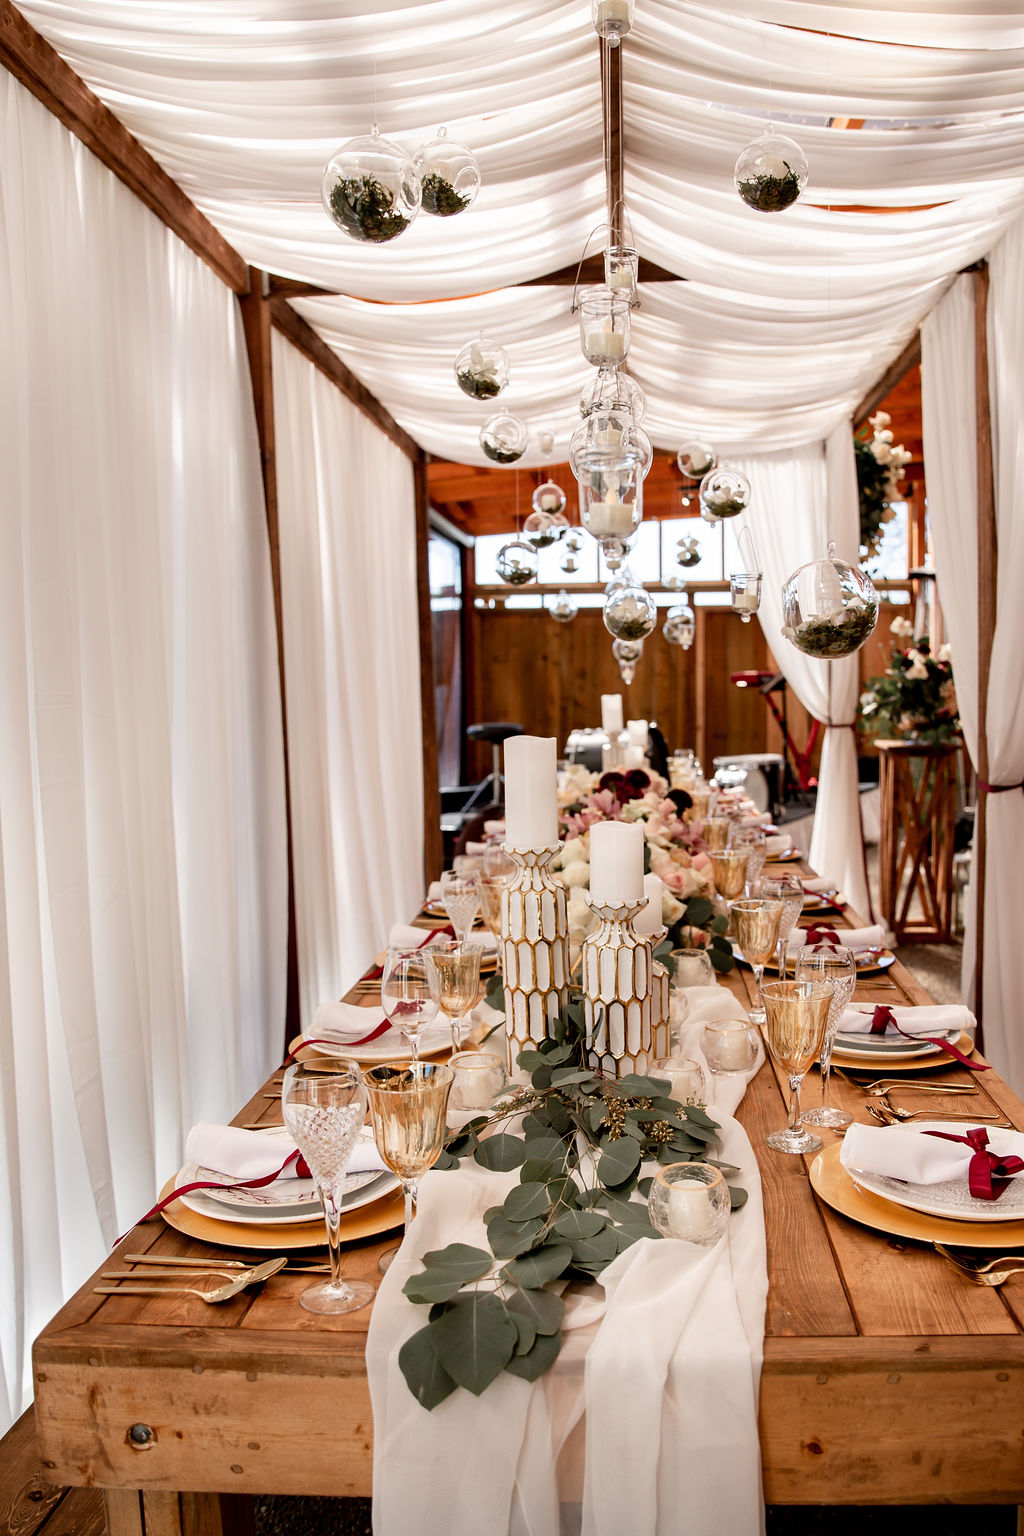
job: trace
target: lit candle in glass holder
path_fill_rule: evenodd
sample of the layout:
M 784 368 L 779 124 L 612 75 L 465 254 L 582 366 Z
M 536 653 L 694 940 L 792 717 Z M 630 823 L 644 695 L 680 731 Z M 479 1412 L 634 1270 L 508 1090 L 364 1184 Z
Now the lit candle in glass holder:
M 691 1103 L 705 1105 L 707 1100 L 707 1089 L 705 1076 L 698 1062 L 692 1059 L 679 1056 L 673 1056 L 655 1062 L 650 1075 L 656 1078 L 667 1079 L 670 1084 L 670 1096 L 682 1104 Z
M 723 1021 L 717 1020 L 706 1023 L 702 1043 L 702 1048 L 710 1069 L 714 1075 L 734 1075 L 749 1072 L 758 1060 L 758 1037 L 755 1029 L 746 1021 L 732 1020 Z
M 733 611 L 738 614 L 743 622 L 748 623 L 754 614 L 759 610 L 761 594 L 762 572 L 741 572 L 733 574 L 730 578 L 731 599 Z
M 701 1246 L 712 1246 L 725 1231 L 731 1205 L 729 1191 L 720 1170 L 704 1163 L 676 1163 L 659 1168 L 654 1177 L 648 1201 L 651 1222 L 664 1236 L 688 1241 Z

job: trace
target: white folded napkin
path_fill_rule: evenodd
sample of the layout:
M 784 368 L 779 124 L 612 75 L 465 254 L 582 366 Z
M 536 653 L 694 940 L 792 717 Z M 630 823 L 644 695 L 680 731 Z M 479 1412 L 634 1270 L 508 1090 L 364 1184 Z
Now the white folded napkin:
M 464 852 L 467 856 L 474 857 L 483 857 L 488 845 L 484 843 L 472 841 L 468 841 L 465 846 Z
M 278 1170 L 296 1147 L 294 1140 L 285 1133 L 275 1134 L 204 1122 L 200 1122 L 189 1132 L 185 1146 L 185 1160 L 242 1182 L 264 1177 Z M 360 1136 L 353 1148 L 348 1167 L 349 1172 L 377 1171 L 386 1168 L 370 1133 Z M 281 1180 L 299 1177 L 293 1161 L 280 1175 Z
M 388 936 L 388 947 L 407 948 L 421 948 L 433 938 L 437 938 L 438 934 L 421 928 L 395 923 Z M 476 929 L 471 932 L 469 942 L 482 948 L 486 954 L 496 953 L 497 942 L 493 934 L 487 929 Z
M 922 1006 L 892 1006 L 891 1011 L 900 1029 L 905 1033 L 917 1035 L 938 1035 L 954 1029 L 975 1031 L 976 1020 L 972 1012 L 964 1005 L 926 1005 Z M 864 1011 L 849 1007 L 840 1017 L 838 1031 L 844 1033 L 868 1034 L 871 1029 L 873 1010 Z M 899 1031 L 887 1026 L 885 1038 L 899 1038 Z
M 385 1016 L 382 1007 L 363 1007 L 338 1001 L 321 1004 L 316 1011 L 310 1033 L 314 1037 L 327 1036 L 343 1042 L 363 1039 L 385 1020 Z
M 808 894 L 833 894 L 837 891 L 836 883 L 829 878 L 817 877 L 810 877 L 803 880 L 804 891 Z
M 792 836 L 788 833 L 781 832 L 766 836 L 766 853 L 769 857 L 789 851 L 793 846 Z
M 856 1170 L 919 1184 L 937 1184 L 966 1175 L 974 1151 L 970 1146 L 948 1141 L 905 1127 L 874 1127 L 855 1123 L 848 1128 L 841 1146 L 840 1157 L 841 1165 L 852 1173 Z M 966 1127 L 950 1125 L 953 1134 L 961 1134 Z
M 835 929 L 839 944 L 857 951 L 872 948 L 881 948 L 885 946 L 886 930 L 877 924 L 857 929 Z M 807 929 L 797 927 L 791 932 L 787 945 L 787 954 L 792 956 L 808 943 Z M 823 920 L 818 926 L 828 928 L 828 922 Z
M 435 880 L 430 883 L 427 893 L 427 901 L 431 904 L 436 904 L 440 903 L 442 894 L 440 881 Z

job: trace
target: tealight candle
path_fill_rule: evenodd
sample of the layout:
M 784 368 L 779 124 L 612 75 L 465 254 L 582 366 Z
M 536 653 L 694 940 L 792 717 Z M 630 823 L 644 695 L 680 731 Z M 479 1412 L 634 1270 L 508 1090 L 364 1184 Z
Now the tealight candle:
M 615 904 L 639 901 L 644 895 L 643 864 L 643 826 L 638 822 L 605 821 L 596 823 L 590 827 L 590 895 L 592 903 Z
M 587 510 L 587 525 L 591 533 L 598 537 L 628 537 L 633 530 L 633 504 L 620 501 L 612 494 L 609 500 L 591 502 Z
M 629 22 L 629 9 L 628 0 L 599 0 L 597 8 L 596 21 L 598 29 L 612 22 L 621 24 Z
M 747 590 L 733 592 L 732 599 L 732 605 L 735 610 L 756 612 L 759 605 L 759 597 L 756 592 Z
M 732 1020 L 728 1021 L 712 1021 L 705 1025 L 702 1045 L 705 1057 L 713 1075 L 727 1075 L 746 1072 L 753 1067 L 757 1059 L 757 1038 L 753 1029 L 748 1023 Z
M 520 851 L 553 846 L 558 840 L 557 811 L 557 776 L 556 739 L 522 735 L 507 738 L 504 748 L 506 816 L 506 842 L 510 848 Z
M 654 1177 L 648 1201 L 651 1222 L 663 1235 L 688 1241 L 703 1246 L 712 1246 L 724 1232 L 729 1217 L 730 1195 L 720 1170 L 703 1163 L 681 1163 L 660 1167 Z
M 586 350 L 588 357 L 611 361 L 624 359 L 626 351 L 625 333 L 606 328 L 599 331 L 591 331 L 586 334 Z
M 623 728 L 623 705 L 621 693 L 614 695 L 601 695 L 602 730 L 610 737 L 617 737 Z
M 632 290 L 634 286 L 632 271 L 628 265 L 617 267 L 610 275 L 609 286 L 615 289 L 625 289 Z
M 705 1104 L 707 1090 L 704 1074 L 698 1062 L 685 1057 L 671 1057 L 665 1060 L 656 1061 L 651 1070 L 651 1075 L 657 1078 L 666 1079 L 670 1082 L 670 1096 L 682 1104 L 689 1102 Z

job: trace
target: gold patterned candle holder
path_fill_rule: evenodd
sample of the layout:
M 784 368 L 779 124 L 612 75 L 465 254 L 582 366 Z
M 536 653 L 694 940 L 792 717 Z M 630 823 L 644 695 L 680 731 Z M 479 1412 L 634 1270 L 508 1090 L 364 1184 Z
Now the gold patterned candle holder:
M 615 1079 L 629 1073 L 647 1074 L 652 1060 L 653 958 L 651 939 L 636 934 L 631 921 L 646 904 L 646 898 L 620 903 L 599 903 L 588 898 L 589 905 L 600 921 L 598 931 L 584 939 L 582 957 L 583 1000 L 588 1058 L 592 1066 Z
M 501 895 L 501 941 L 504 988 L 506 1042 L 510 1070 L 515 1070 L 519 1052 L 550 1037 L 549 1025 L 567 1009 L 569 972 L 566 888 L 549 874 L 546 867 L 559 848 L 558 843 L 543 849 L 517 850 L 505 845 L 505 851 L 517 867 Z
M 655 1060 L 666 1058 L 671 1054 L 670 982 L 668 970 L 661 962 L 654 960 L 652 964 L 652 1053 Z M 652 943 L 656 945 L 664 935 L 663 929 L 662 934 L 653 936 Z

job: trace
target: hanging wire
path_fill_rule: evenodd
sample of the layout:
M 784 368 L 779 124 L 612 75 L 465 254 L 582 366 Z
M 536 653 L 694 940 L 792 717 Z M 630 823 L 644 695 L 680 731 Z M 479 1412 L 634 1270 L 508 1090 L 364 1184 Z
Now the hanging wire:
M 578 264 L 570 313 L 575 314 L 579 308 L 578 293 L 582 268 L 591 241 L 599 231 L 607 231 L 609 240 L 611 236 L 611 227 L 606 221 L 602 221 L 592 229 L 586 241 Z
M 741 560 L 744 558 L 743 549 L 743 542 L 745 536 L 749 550 L 749 564 L 744 569 L 754 573 L 761 569 L 758 565 L 752 532 L 745 522 L 741 529 L 737 539 Z

